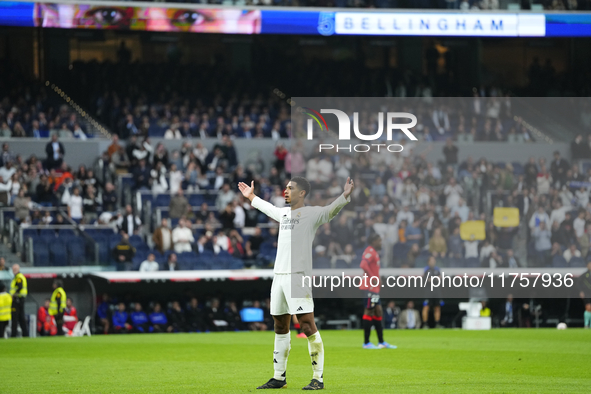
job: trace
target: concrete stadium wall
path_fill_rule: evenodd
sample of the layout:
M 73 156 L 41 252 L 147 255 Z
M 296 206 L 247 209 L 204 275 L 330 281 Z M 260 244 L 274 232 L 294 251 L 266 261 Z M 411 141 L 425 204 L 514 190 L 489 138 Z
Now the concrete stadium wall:
M 506 161 L 516 161 L 524 163 L 531 156 L 552 159 L 552 153 L 556 150 L 560 151 L 563 157 L 570 159 L 570 145 L 566 143 L 545 144 L 541 143 L 521 144 L 513 144 L 497 142 L 482 142 L 478 143 L 459 145 L 459 160 L 465 160 L 469 155 L 475 159 L 484 158 L 493 162 Z M 109 146 L 110 141 L 101 139 L 85 141 L 63 139 L 62 142 L 66 151 L 65 161 L 74 168 L 82 164 L 89 166 L 93 164 L 97 158 Z M 239 160 L 244 161 L 258 152 L 266 164 L 267 172 L 274 159 L 273 153 L 278 142 L 266 139 L 240 139 L 235 141 L 235 145 Z M 8 142 L 12 151 L 26 158 L 33 154 L 41 159 L 45 159 L 45 146 L 49 140 L 2 138 L 0 143 Z M 427 160 L 435 162 L 444 158 L 442 152 L 444 142 L 419 142 L 414 150 L 416 154 L 426 153 Z M 150 140 L 154 146 L 161 141 L 169 151 L 179 149 L 184 141 L 158 139 L 154 138 Z M 211 149 L 219 140 L 215 139 L 198 140 L 194 138 L 193 142 L 202 141 L 207 148 Z M 317 142 L 305 141 L 304 145 L 309 153 L 317 146 Z M 290 146 L 290 140 L 281 140 L 286 146 Z

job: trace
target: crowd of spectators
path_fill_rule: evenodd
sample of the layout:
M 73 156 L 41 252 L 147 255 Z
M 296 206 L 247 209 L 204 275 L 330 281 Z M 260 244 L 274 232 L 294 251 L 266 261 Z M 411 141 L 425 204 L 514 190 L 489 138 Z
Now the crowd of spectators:
M 130 138 L 125 148 L 114 135 L 112 143 L 100 159 L 108 167 L 115 164 L 114 155 L 132 155 L 128 167 L 115 167 L 115 173 L 132 172 L 136 189 L 172 194 L 169 207 L 169 218 L 162 221 L 151 234 L 142 233 L 143 223 L 130 204 L 120 210 L 112 183 L 84 167 L 72 172 L 60 155 L 52 161 L 54 152 L 63 152 L 57 137 L 48 143 L 48 156 L 45 161 L 32 157 L 25 161 L 12 153 L 8 144 L 4 144 L 1 156 L 0 178 L 9 179 L 0 198 L 15 205 L 17 219 L 24 224 L 59 224 L 69 222 L 109 224 L 124 235 L 121 244 L 129 244 L 129 237 L 140 235 L 161 254 L 192 252 L 227 253 L 252 265 L 267 266 L 271 261 L 258 259 L 263 244 L 276 245 L 277 230 L 231 187 L 241 181 L 249 183 L 255 179 L 256 194 L 278 206 L 284 206 L 283 190 L 292 172 L 304 174 L 313 185 L 308 205 L 324 205 L 341 193 L 345 179 L 350 176 L 356 180 L 353 202 L 338 219 L 320 228 L 315 243 L 315 256 L 350 266 L 355 264 L 369 234 L 377 231 L 395 250 L 392 263 L 396 266 L 412 267 L 428 254 L 443 259 L 478 259 L 483 266 L 508 267 L 553 264 L 559 254 L 568 265 L 572 258 L 587 259 L 591 232 L 591 205 L 589 201 L 590 169 L 583 171 L 582 162 L 569 163 L 557 151 L 552 159 L 531 157 L 526 163 L 495 163 L 485 159 L 458 161 L 459 149 L 468 149 L 448 139 L 443 148 L 443 160 L 437 164 L 427 160 L 428 151 L 414 155 L 414 143 L 401 141 L 405 148 L 401 155 L 336 155 L 334 151 L 310 155 L 298 144 L 289 151 L 278 143 L 272 168 L 267 171 L 259 168 L 265 164 L 254 159 L 243 164 L 238 157 L 231 138 L 224 136 L 210 153 L 199 143 L 183 142 L 180 149 L 168 152 L 161 143 L 152 149 L 149 139 Z M 524 255 L 515 255 L 514 244 L 519 228 L 499 228 L 492 224 L 491 216 L 493 207 L 517 207 L 526 232 L 528 252 Z M 486 239 L 480 242 L 462 240 L 458 231 L 462 222 L 481 219 L 486 221 Z M 201 190 L 215 191 L 215 204 L 191 207 L 185 193 Z M 31 210 L 33 204 L 63 206 L 69 218 Z M 573 155 L 582 157 L 591 149 L 586 139 L 581 136 L 572 143 Z M 113 252 L 114 259 L 129 264 L 133 257 L 130 249 L 121 256 Z M 144 266 L 155 268 L 148 257 Z M 487 201 L 488 192 L 492 193 L 492 206 Z
M 204 302 L 193 296 L 184 301 L 174 300 L 170 302 L 162 302 L 154 301 L 144 302 L 121 300 L 116 299 L 104 294 L 98 302 L 97 315 L 97 329 L 104 334 L 143 333 L 168 333 L 191 332 L 230 331 L 240 331 L 244 330 L 263 331 L 272 329 L 273 323 L 269 309 L 269 300 L 253 300 L 240 303 L 232 300 L 223 303 L 217 298 L 211 298 Z

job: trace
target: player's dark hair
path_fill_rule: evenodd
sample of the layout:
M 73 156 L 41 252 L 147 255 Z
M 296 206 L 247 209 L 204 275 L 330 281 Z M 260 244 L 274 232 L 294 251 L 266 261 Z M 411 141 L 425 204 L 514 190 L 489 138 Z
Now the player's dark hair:
M 63 281 L 59 279 L 56 279 L 54 282 L 54 284 L 58 287 L 63 287 Z
M 292 178 L 291 181 L 292 182 L 296 183 L 298 188 L 305 191 L 305 195 L 304 198 L 308 196 L 310 194 L 311 186 L 308 180 L 303 177 L 298 176 Z
M 4 283 L 0 282 L 0 292 L 4 292 L 6 289 L 6 285 Z
M 380 235 L 376 233 L 372 233 L 368 238 L 368 244 L 371 245 L 377 240 L 380 238 Z

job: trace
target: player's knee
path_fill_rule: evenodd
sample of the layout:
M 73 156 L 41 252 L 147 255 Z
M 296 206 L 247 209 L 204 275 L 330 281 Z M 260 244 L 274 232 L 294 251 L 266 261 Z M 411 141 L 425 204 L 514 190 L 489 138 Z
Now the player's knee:
M 289 325 L 286 325 L 279 321 L 275 321 L 274 326 L 274 330 L 276 334 L 287 334 L 289 331 Z
M 317 330 L 315 326 L 316 325 L 311 323 L 307 321 L 305 322 L 300 322 L 301 329 L 303 333 L 307 336 L 310 336 L 314 334 Z

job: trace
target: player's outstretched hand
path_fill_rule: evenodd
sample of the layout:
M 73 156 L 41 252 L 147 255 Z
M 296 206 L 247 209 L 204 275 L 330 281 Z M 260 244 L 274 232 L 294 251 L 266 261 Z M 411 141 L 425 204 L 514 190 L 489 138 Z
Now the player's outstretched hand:
M 255 197 L 254 192 L 254 181 L 252 181 L 250 186 L 243 182 L 238 183 L 238 188 L 245 198 L 247 198 L 250 200 Z
M 346 183 L 344 187 L 344 197 L 347 198 L 352 192 L 354 188 L 354 184 L 353 180 L 348 177 Z

